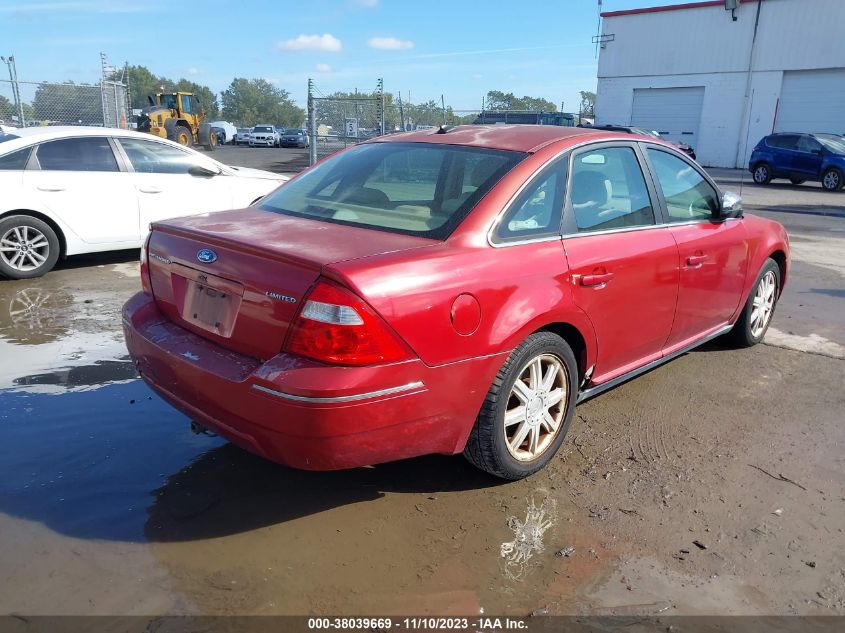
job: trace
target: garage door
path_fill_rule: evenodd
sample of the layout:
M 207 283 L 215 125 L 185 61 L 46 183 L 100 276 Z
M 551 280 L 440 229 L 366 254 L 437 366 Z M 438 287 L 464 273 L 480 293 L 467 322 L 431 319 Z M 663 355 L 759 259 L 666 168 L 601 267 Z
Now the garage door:
M 798 71 L 786 71 L 784 75 L 776 125 L 776 131 L 800 132 L 824 132 L 841 134 L 845 133 L 845 69 L 832 69 L 830 70 Z
M 655 130 L 668 140 L 687 143 L 696 149 L 699 130 L 704 92 L 704 87 L 686 87 L 682 88 L 635 89 L 633 97 L 631 125 L 648 130 Z

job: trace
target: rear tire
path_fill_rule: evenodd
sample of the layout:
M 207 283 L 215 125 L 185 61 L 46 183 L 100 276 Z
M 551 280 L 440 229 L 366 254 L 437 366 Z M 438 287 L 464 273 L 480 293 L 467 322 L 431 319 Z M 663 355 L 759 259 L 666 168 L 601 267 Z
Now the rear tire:
M 822 177 L 822 186 L 826 191 L 835 192 L 841 190 L 845 182 L 845 178 L 842 171 L 837 168 L 831 167 L 825 171 Z
M 733 343 L 740 347 L 751 347 L 762 341 L 773 317 L 780 292 L 781 284 L 781 274 L 779 266 L 773 259 L 768 258 L 762 267 L 757 277 L 741 314 L 729 335 Z
M 464 456 L 475 466 L 495 476 L 510 480 L 522 479 L 543 468 L 553 457 L 563 442 L 573 417 L 578 390 L 578 371 L 575 357 L 569 345 L 560 337 L 550 332 L 537 332 L 524 340 L 510 355 L 494 379 L 465 447 Z
M 29 279 L 39 277 L 50 271 L 58 260 L 60 248 L 59 240 L 53 229 L 45 222 L 35 217 L 24 215 L 13 215 L 0 220 L 0 274 L 10 279 Z
M 754 182 L 758 184 L 768 184 L 772 178 L 771 168 L 765 163 L 760 163 L 754 167 L 753 175 Z

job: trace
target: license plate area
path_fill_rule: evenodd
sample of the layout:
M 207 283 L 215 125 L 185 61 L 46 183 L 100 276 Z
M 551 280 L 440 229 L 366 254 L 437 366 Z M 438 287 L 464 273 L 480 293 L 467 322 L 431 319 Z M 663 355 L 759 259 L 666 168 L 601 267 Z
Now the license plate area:
M 191 272 L 187 269 L 178 271 L 177 275 L 182 278 L 184 286 L 181 316 L 184 321 L 196 327 L 225 338 L 230 338 L 233 332 L 242 300 L 243 288 L 240 284 L 201 272 Z

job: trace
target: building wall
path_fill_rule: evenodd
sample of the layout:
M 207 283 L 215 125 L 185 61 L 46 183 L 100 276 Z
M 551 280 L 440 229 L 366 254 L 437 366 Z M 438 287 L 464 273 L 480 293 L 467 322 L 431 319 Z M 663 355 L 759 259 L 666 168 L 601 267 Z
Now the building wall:
M 760 20 L 753 61 L 749 59 L 758 2 L 742 2 L 737 12 L 738 20 L 734 23 L 723 5 L 604 17 L 603 33 L 615 36 L 600 52 L 595 122 L 629 124 L 634 89 L 703 86 L 705 90 L 697 151 L 699 162 L 707 166 L 744 167 L 753 147 L 760 138 L 771 133 L 785 71 L 826 68 L 845 68 L 845 46 L 842 31 L 845 20 L 845 0 L 764 0 L 760 12 Z M 750 60 L 753 68 L 747 99 Z

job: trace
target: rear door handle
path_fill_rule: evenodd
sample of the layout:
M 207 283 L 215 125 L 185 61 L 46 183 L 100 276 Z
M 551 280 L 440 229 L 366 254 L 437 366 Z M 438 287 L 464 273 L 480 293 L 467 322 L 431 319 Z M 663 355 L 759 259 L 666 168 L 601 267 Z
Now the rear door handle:
M 686 258 L 686 263 L 688 267 L 696 268 L 701 266 L 706 260 L 708 256 L 701 254 L 703 255 L 691 255 Z
M 602 286 L 612 280 L 614 275 L 611 271 L 607 273 L 584 275 L 580 277 L 580 284 L 583 286 Z
M 154 186 L 139 186 L 138 189 L 140 192 L 153 194 L 162 192 L 162 189 Z
M 44 185 L 39 185 L 37 190 L 48 192 L 57 192 L 64 191 L 66 188 L 59 185 L 46 184 Z

